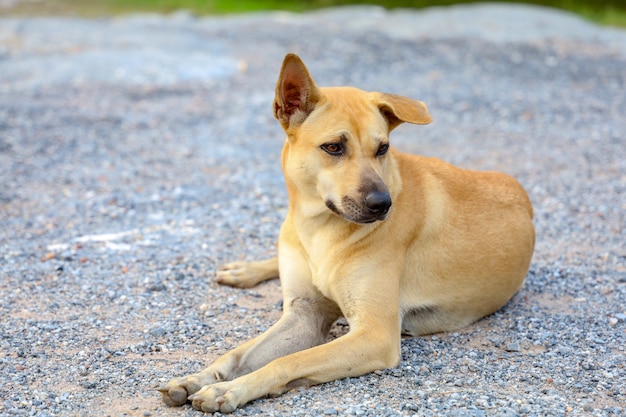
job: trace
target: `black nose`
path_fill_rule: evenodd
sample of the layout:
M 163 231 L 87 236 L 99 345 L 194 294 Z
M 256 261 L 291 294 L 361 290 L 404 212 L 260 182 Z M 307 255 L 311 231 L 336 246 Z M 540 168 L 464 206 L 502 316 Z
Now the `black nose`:
M 388 192 L 375 191 L 368 194 L 365 198 L 365 204 L 369 211 L 373 214 L 377 215 L 381 217 L 386 215 L 392 203 L 391 198 Z

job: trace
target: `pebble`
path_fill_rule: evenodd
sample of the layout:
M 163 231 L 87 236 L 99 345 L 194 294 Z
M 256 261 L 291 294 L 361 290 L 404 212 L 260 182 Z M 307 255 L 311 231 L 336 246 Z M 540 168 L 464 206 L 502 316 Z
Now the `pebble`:
M 521 350 L 520 344 L 516 342 L 513 342 L 506 345 L 506 351 L 511 352 L 520 352 Z

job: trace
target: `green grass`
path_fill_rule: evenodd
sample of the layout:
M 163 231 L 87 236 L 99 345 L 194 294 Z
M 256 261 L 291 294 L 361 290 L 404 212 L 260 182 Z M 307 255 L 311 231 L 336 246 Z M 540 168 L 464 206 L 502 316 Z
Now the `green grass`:
M 419 8 L 431 6 L 442 6 L 461 3 L 469 3 L 473 0 L 87 0 L 48 0 L 44 2 L 28 3 L 4 14 L 38 15 L 45 14 L 54 14 L 92 16 L 98 16 L 139 11 L 170 12 L 181 9 L 186 9 L 198 14 L 226 14 L 270 10 L 283 10 L 299 12 L 325 7 L 354 4 L 377 4 L 391 9 L 400 7 Z M 518 2 L 544 5 L 571 11 L 600 24 L 626 27 L 626 0 L 512 0 Z
M 473 2 L 470 0 L 108 0 L 120 7 L 134 6 L 136 8 L 169 11 L 185 8 L 199 14 L 221 14 L 236 13 L 266 10 L 285 10 L 297 12 L 332 6 L 355 4 L 374 4 L 383 6 L 390 9 L 400 7 L 421 8 L 431 6 L 441 6 Z M 518 2 L 530 3 L 549 6 L 571 11 L 600 24 L 626 27 L 626 0 L 527 0 Z

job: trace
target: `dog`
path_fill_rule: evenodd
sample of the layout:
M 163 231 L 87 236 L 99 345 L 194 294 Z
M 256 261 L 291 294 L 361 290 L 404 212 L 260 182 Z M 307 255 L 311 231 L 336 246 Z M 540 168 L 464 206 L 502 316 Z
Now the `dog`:
M 350 87 L 318 87 L 300 57 L 289 53 L 284 59 L 276 87 L 273 112 L 287 134 L 281 160 L 289 200 L 288 211 L 279 233 L 278 257 L 260 262 L 240 262 L 226 265 L 217 272 L 218 283 L 239 287 L 249 287 L 278 275 L 282 285 L 283 315 L 268 331 L 229 352 L 199 373 L 177 378 L 160 389 L 164 402 L 172 407 L 190 401 L 193 407 L 204 412 L 230 412 L 253 400 L 268 395 L 278 395 L 296 387 L 317 384 L 395 366 L 399 363 L 401 335 L 416 336 L 459 329 L 497 310 L 507 302 L 522 285 L 529 268 L 535 241 L 532 205 L 526 192 L 516 180 L 502 173 L 464 170 L 434 158 L 403 154 L 389 145 L 389 133 L 401 123 L 428 124 L 432 120 L 425 103 L 397 95 L 365 91 Z M 350 326 L 347 334 L 327 342 L 330 326 L 342 316 Z

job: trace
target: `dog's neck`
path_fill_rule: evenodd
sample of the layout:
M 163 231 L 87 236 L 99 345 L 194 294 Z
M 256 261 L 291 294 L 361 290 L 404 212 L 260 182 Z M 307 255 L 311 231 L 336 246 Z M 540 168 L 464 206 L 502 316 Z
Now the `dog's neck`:
M 362 224 L 353 223 L 333 212 L 318 198 L 305 195 L 297 190 L 297 188 L 286 179 L 289 201 L 289 214 L 292 218 L 292 222 L 301 243 L 310 256 L 315 257 L 314 253 L 323 253 L 325 245 L 332 244 L 340 247 L 353 245 L 366 237 L 378 228 L 383 226 L 385 222 L 377 221 L 372 223 Z M 324 236 L 320 240 L 320 230 Z M 329 234 L 330 229 L 333 233 Z

